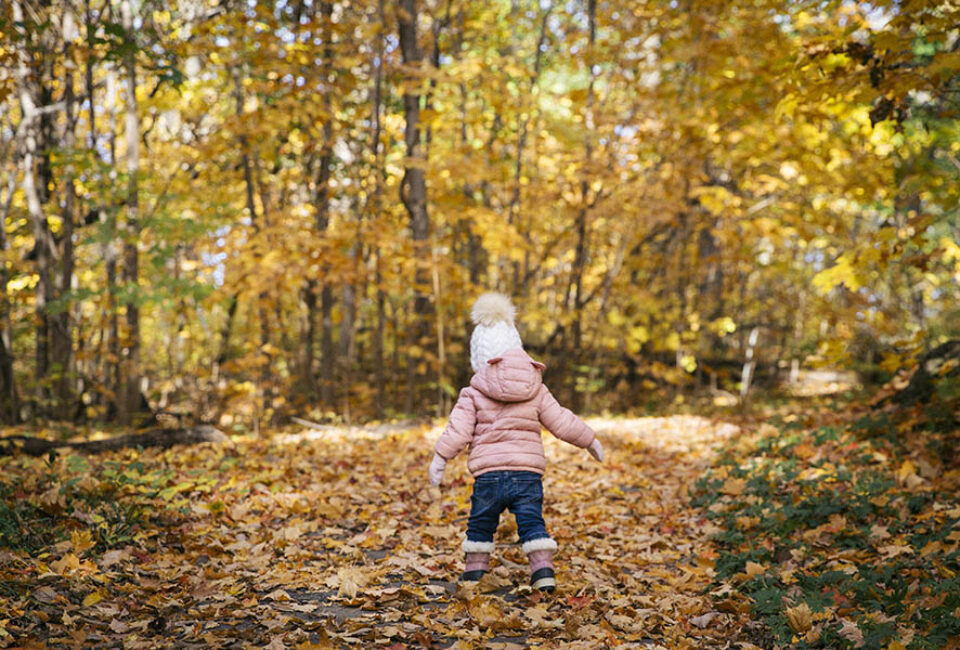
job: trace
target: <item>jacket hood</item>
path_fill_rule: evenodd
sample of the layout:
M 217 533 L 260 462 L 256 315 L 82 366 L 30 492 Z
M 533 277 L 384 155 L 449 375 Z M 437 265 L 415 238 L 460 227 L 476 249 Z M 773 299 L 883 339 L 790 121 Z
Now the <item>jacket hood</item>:
M 473 376 L 470 383 L 472 387 L 492 399 L 502 402 L 520 402 L 529 400 L 536 396 L 542 384 L 542 372 L 545 368 L 544 364 L 534 360 L 521 349 L 511 349 L 494 358 L 489 359 L 486 365 Z

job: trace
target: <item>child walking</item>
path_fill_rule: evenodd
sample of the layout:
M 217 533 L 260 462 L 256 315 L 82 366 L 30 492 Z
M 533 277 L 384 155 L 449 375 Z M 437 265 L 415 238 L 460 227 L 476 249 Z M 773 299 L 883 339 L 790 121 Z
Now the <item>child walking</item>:
M 546 466 L 541 434 L 541 424 L 561 440 L 585 449 L 599 461 L 603 461 L 603 450 L 593 430 L 568 409 L 561 406 L 543 383 L 541 376 L 545 366 L 527 355 L 514 324 L 515 310 L 507 296 L 487 292 L 474 303 L 471 315 L 475 327 L 471 340 L 471 366 L 475 373 L 468 387 L 462 389 L 447 426 L 435 446 L 435 455 L 429 469 L 431 485 L 440 485 L 447 462 L 469 446 L 468 469 L 475 478 L 465 541 L 462 546 L 465 556 L 465 568 L 461 581 L 477 581 L 489 568 L 490 555 L 494 550 L 493 538 L 502 512 L 508 508 L 515 517 L 523 552 L 528 556 L 532 588 L 552 592 L 556 585 L 552 559 L 558 546 L 547 532 L 542 514 L 543 492 L 541 478 Z

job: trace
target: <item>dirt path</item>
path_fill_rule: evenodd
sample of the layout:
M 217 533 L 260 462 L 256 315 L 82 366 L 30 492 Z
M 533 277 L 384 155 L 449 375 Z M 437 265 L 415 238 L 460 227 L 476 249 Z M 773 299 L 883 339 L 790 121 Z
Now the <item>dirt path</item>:
M 713 449 L 737 429 L 691 416 L 593 421 L 609 453 L 604 467 L 581 451 L 548 439 L 545 519 L 560 548 L 557 558 L 559 591 L 548 598 L 530 591 L 512 517 L 501 522 L 493 571 L 476 589 L 458 590 L 455 580 L 462 568 L 461 547 L 471 490 L 463 458 L 450 463 L 443 490 L 427 487 L 426 467 L 437 430 L 413 429 L 402 433 L 329 431 L 240 444 L 235 450 L 201 447 L 141 457 L 148 470 L 154 462 L 186 486 L 169 498 L 172 508 L 142 527 L 132 543 L 87 560 L 87 574 L 51 571 L 45 593 L 35 583 L 29 600 L 48 613 L 42 626 L 14 611 L 7 629 L 52 644 L 116 647 L 479 647 L 700 647 L 727 644 L 703 592 L 711 571 L 710 525 L 687 505 L 687 490 L 709 463 Z

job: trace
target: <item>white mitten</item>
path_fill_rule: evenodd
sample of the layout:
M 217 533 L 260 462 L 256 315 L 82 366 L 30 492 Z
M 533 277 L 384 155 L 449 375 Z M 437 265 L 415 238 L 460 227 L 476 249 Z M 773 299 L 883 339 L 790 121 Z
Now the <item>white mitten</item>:
M 599 440 L 595 438 L 595 439 L 587 449 L 587 450 L 598 462 L 603 462 L 604 458 L 604 452 Z
M 430 482 L 432 486 L 439 486 L 442 480 L 447 461 L 443 457 L 436 453 L 429 467 L 429 472 Z

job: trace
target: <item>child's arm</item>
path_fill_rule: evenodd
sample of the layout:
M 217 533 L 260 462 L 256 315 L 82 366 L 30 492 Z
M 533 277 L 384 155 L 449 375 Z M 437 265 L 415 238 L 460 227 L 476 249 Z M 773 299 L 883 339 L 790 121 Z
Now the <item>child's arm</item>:
M 454 457 L 468 445 L 473 437 L 476 423 L 476 408 L 468 387 L 460 391 L 459 397 L 450 415 L 448 423 L 443 433 L 435 445 L 435 456 L 430 467 L 431 483 L 436 486 L 441 482 L 446 462 Z
M 556 437 L 575 446 L 586 449 L 599 461 L 603 461 L 603 452 L 595 433 L 587 424 L 570 410 L 560 405 L 545 384 L 541 389 L 540 409 L 539 410 L 541 423 Z

